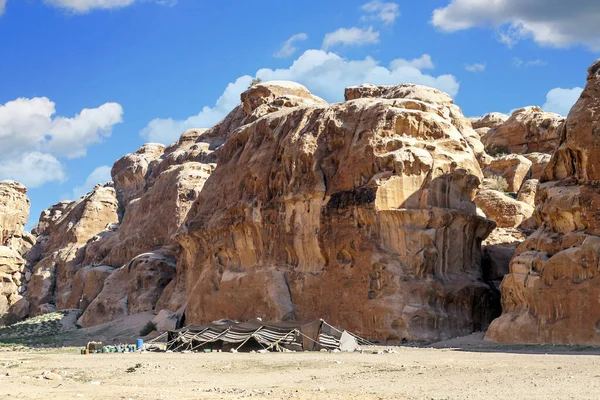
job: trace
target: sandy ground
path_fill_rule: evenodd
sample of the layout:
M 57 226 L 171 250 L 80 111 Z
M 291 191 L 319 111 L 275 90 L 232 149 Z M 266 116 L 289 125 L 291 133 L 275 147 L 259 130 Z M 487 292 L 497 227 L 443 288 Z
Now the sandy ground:
M 247 398 L 270 399 L 576 399 L 600 399 L 600 350 L 596 348 L 577 348 L 546 346 L 503 346 L 482 342 L 481 334 L 439 344 L 433 348 L 393 347 L 396 353 L 373 354 L 378 348 L 369 348 L 363 353 L 273 353 L 263 354 L 235 353 L 157 353 L 80 355 L 77 348 L 49 349 L 23 349 L 5 348 L 0 353 L 0 399 L 228 399 Z M 46 371 L 53 371 L 60 377 L 50 380 L 39 377 Z

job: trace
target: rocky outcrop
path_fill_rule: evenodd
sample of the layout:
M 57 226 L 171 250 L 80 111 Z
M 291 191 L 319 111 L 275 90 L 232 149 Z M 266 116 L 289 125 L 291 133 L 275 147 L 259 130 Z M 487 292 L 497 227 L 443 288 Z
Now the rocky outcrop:
M 486 154 L 484 146 L 480 139 L 480 136 L 473 128 L 470 120 L 463 115 L 461 109 L 456 105 L 448 94 L 432 88 L 418 85 L 378 86 L 370 84 L 365 84 L 358 86 L 346 87 L 345 94 L 346 101 L 362 98 L 408 99 L 420 101 L 436 106 L 445 118 L 448 118 L 460 133 L 471 148 L 475 155 L 479 164 L 483 167 L 487 166 L 491 160 L 490 156 Z
M 499 228 L 515 228 L 519 227 L 523 229 L 530 229 L 534 228 L 535 224 L 531 218 L 534 211 L 533 207 L 523 202 L 516 200 L 497 190 L 485 189 L 481 189 L 474 200 L 478 208 L 482 210 L 488 218 L 495 222 Z
M 70 202 L 62 202 L 42 212 L 38 226 L 35 231 L 38 235 L 36 244 L 32 249 L 28 258 L 33 267 L 32 275 L 28 283 L 27 298 L 31 306 L 30 315 L 38 315 L 51 308 L 64 309 L 77 308 L 81 299 L 77 299 L 72 296 L 73 282 L 82 262 L 85 258 L 88 242 L 100 235 L 110 232 L 111 225 L 118 223 L 118 204 L 115 191 L 111 184 L 97 186 L 93 191 L 76 201 Z
M 501 286 L 503 310 L 502 316 L 493 322 L 486 336 L 488 340 L 518 343 L 539 343 L 600 344 L 599 328 L 600 324 L 600 275 L 598 271 L 600 256 L 600 216 L 598 212 L 600 201 L 598 186 L 600 179 L 600 143 L 597 138 L 597 133 L 600 129 L 600 60 L 590 67 L 586 87 L 562 127 L 560 145 L 552 157 L 541 178 L 537 190 L 535 218 L 540 228 L 518 247 L 510 266 L 510 274 L 506 276 Z
M 497 228 L 486 238 L 482 244 L 483 252 L 483 279 L 500 294 L 500 285 L 505 275 L 509 273 L 510 262 L 519 244 L 525 240 L 526 236 L 519 229 L 513 228 Z
M 538 180 L 540 179 L 544 170 L 546 166 L 550 160 L 551 156 L 550 154 L 538 153 L 537 152 L 525 154 L 523 156 L 533 163 L 530 172 L 530 178 Z
M 176 272 L 176 264 L 175 259 L 157 252 L 140 255 L 109 275 L 104 282 L 102 290 L 94 299 L 77 322 L 84 327 L 97 325 L 128 315 L 153 310 L 164 289 L 174 277 Z
M 481 117 L 472 118 L 470 119 L 473 129 L 477 129 L 486 128 L 490 129 L 497 128 L 508 120 L 509 116 L 505 114 L 497 112 L 492 112 L 492 113 L 485 115 Z
M 26 292 L 25 282 L 27 274 L 29 274 L 24 257 L 32 246 L 34 241 L 33 236 L 24 230 L 29 216 L 30 201 L 26 194 L 27 190 L 23 185 L 13 181 L 0 181 L 0 325 L 13 323 L 28 314 L 29 305 L 23 296 Z
M 458 335 L 485 328 L 494 310 L 492 291 L 482 280 L 480 243 L 495 225 L 477 214 L 472 198 L 483 176 L 466 137 L 473 132 L 469 122 L 446 95 L 432 89 L 411 85 L 394 87 L 363 86 L 346 90 L 347 102 L 331 105 L 310 101 L 294 107 L 279 108 L 237 128 L 217 151 L 217 165 L 176 236 L 183 249 L 177 266 L 178 282 L 185 281 L 187 295 L 186 322 L 204 322 L 222 318 L 245 320 L 259 316 L 266 320 L 323 318 L 374 339 L 428 341 Z M 257 109 L 244 107 L 245 114 Z
M 507 181 L 508 185 L 507 191 L 512 192 L 517 192 L 521 186 L 523 182 L 528 176 L 532 165 L 531 161 L 524 157 L 516 154 L 511 154 L 493 159 L 483 171 L 485 177 L 497 176 L 502 176 Z
M 525 203 L 535 208 L 535 198 L 539 181 L 536 179 L 530 179 L 525 181 L 519 190 L 517 196 L 517 200 Z
M 481 139 L 487 152 L 492 155 L 503 153 L 507 154 L 514 153 L 524 154 L 533 152 L 552 153 L 558 146 L 560 138 L 560 127 L 565 118 L 555 113 L 545 112 L 540 108 L 535 106 L 522 108 L 513 112 L 509 119 L 501 125 L 492 129 L 485 135 Z

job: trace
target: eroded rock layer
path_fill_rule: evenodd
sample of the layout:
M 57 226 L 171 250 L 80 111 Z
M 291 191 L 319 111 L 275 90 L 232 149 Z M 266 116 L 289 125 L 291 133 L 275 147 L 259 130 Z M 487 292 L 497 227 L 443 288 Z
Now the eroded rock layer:
M 600 180 L 600 142 L 597 137 L 600 130 L 600 60 L 590 67 L 585 90 L 569 114 L 560 134 L 561 139 L 559 148 L 553 155 L 543 174 L 537 187 L 535 217 L 539 229 L 519 246 L 510 265 L 510 274 L 506 276 L 501 286 L 503 311 L 502 316 L 493 322 L 487 334 L 486 339 L 504 342 L 537 343 L 600 344 L 600 271 L 600 190 L 598 184 Z
M 217 150 L 217 165 L 190 211 L 176 238 L 184 249 L 179 257 L 177 282 L 185 281 L 187 299 L 186 322 L 204 322 L 222 318 L 245 320 L 259 316 L 266 320 L 323 318 L 372 339 L 428 341 L 460 335 L 485 328 L 495 311 L 490 287 L 482 281 L 480 244 L 495 224 L 477 215 L 472 198 L 483 177 L 468 137 L 475 132 L 448 96 L 433 89 L 412 85 L 394 87 L 363 86 L 346 90 L 347 102 L 331 105 L 311 100 L 289 107 L 277 107 L 232 132 L 222 147 Z M 246 113 L 257 108 L 243 107 Z

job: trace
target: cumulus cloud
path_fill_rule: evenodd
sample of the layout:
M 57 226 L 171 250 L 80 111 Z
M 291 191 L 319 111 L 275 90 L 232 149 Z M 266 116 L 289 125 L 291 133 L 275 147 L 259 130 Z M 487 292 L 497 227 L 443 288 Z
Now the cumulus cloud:
M 373 27 L 364 28 L 352 27 L 350 28 L 341 28 L 333 32 L 327 33 L 323 41 L 322 47 L 326 50 L 337 45 L 350 46 L 361 46 L 369 44 L 375 44 L 379 42 L 379 32 L 373 30 Z
M 371 83 L 379 85 L 409 83 L 421 84 L 437 88 L 455 96 L 459 88 L 459 84 L 454 76 L 448 74 L 436 76 L 425 73 L 422 70 L 433 68 L 433 63 L 428 54 L 414 60 L 396 59 L 387 67 L 370 57 L 360 60 L 347 60 L 332 52 L 311 49 L 305 52 L 294 61 L 290 67 L 272 70 L 267 68 L 257 71 L 255 76 L 265 81 L 276 80 L 289 80 L 303 84 L 313 93 L 331 102 L 342 101 L 345 87 L 365 83 Z M 208 127 L 214 125 L 239 103 L 241 93 L 246 90 L 253 77 L 250 76 L 243 76 L 228 85 L 223 94 L 217 101 L 215 107 L 204 107 L 199 114 L 182 120 L 166 119 L 154 119 L 141 131 L 141 135 L 149 141 L 168 144 L 174 142 L 186 129 Z
M 572 89 L 554 88 L 549 91 L 546 96 L 546 101 L 542 107 L 543 110 L 557 113 L 566 116 L 572 107 L 578 100 L 583 90 L 581 87 L 576 87 Z
M 83 110 L 72 118 L 55 115 L 55 104 L 46 97 L 20 98 L 0 105 L 0 147 L 2 151 L 0 162 L 0 179 L 11 179 L 20 181 L 32 187 L 40 186 L 46 182 L 63 182 L 66 176 L 62 165 L 57 157 L 71 159 L 86 155 L 88 147 L 111 135 L 113 126 L 122 122 L 123 109 L 118 103 L 106 103 L 97 108 Z
M 513 65 L 516 67 L 539 67 L 546 66 L 547 62 L 541 59 L 528 60 L 524 60 L 518 57 L 514 57 L 516 58 L 513 58 Z
M 8 179 L 20 182 L 29 188 L 34 188 L 39 187 L 49 182 L 57 182 L 61 183 L 66 181 L 66 176 L 64 166 L 53 156 L 47 153 L 33 152 L 22 153 L 22 154 L 5 157 L 0 161 L 0 180 Z
M 433 10 L 432 23 L 442 31 L 453 32 L 478 26 L 500 28 L 499 39 L 510 46 L 523 39 L 531 38 L 543 46 L 565 47 L 580 44 L 587 46 L 594 50 L 600 50 L 600 45 L 597 34 L 597 22 L 600 17 L 600 3 L 596 0 L 579 0 L 575 1 L 553 0 L 497 0 L 493 1 L 485 0 L 451 0 L 447 6 Z
M 480 63 L 476 63 L 474 64 L 466 64 L 465 66 L 465 70 L 467 70 L 469 72 L 481 72 L 485 70 L 486 68 L 486 64 Z
M 398 4 L 391 2 L 384 2 L 380 0 L 373 0 L 363 5 L 361 9 L 370 14 L 361 18 L 364 20 L 377 19 L 382 21 L 385 24 L 393 24 L 397 18 L 400 14 L 399 8 Z
M 112 181 L 111 172 L 111 167 L 107 165 L 103 165 L 96 168 L 86 179 L 82 186 L 75 186 L 72 191 L 72 199 L 77 199 L 89 192 L 98 184 L 103 184 Z
M 292 36 L 287 40 L 283 44 L 281 48 L 274 54 L 275 57 L 280 58 L 287 58 L 292 56 L 297 50 L 297 49 L 294 45 L 295 42 L 302 41 L 306 40 L 308 38 L 307 34 L 303 33 L 299 33 Z
M 141 132 L 142 137 L 151 142 L 155 142 L 169 144 L 177 140 L 184 131 L 191 128 L 206 127 L 210 127 L 217 123 L 239 104 L 240 100 L 240 94 L 248 88 L 253 78 L 247 75 L 238 78 L 235 82 L 229 83 L 225 90 L 216 102 L 214 107 L 205 106 L 198 114 L 187 118 L 183 120 L 178 120 L 170 118 L 164 119 L 157 118 L 151 121 Z
M 390 64 L 390 69 L 397 69 L 403 67 L 412 67 L 420 70 L 425 69 L 434 69 L 434 64 L 433 64 L 431 56 L 427 54 L 421 55 L 421 57 L 410 60 L 400 59 L 393 60 Z
M 138 3 L 150 1 L 153 0 L 43 0 L 46 4 L 69 11 L 82 14 L 87 13 L 93 10 L 105 10 L 123 8 Z M 172 6 L 176 4 L 178 0 L 154 0 L 154 3 L 165 6 Z

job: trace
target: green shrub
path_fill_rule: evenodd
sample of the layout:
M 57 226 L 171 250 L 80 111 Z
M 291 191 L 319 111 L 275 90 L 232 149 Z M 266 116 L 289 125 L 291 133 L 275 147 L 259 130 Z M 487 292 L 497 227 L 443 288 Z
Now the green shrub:
M 488 183 L 488 187 L 493 190 L 501 191 L 502 192 L 506 192 L 508 188 L 508 183 L 504 177 L 498 175 L 494 175 L 487 178 Z

